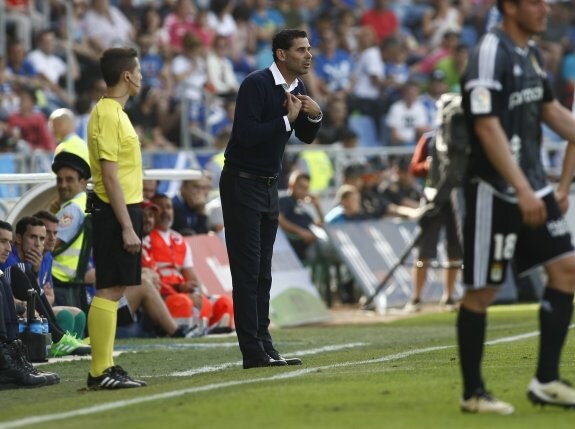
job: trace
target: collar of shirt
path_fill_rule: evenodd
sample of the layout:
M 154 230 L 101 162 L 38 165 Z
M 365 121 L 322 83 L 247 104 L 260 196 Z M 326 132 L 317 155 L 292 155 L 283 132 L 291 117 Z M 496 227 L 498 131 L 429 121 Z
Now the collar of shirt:
M 299 81 L 297 77 L 289 86 L 285 79 L 279 70 L 275 62 L 273 62 L 269 69 L 273 75 L 276 86 L 281 85 L 285 91 L 290 92 L 294 90 L 298 85 Z

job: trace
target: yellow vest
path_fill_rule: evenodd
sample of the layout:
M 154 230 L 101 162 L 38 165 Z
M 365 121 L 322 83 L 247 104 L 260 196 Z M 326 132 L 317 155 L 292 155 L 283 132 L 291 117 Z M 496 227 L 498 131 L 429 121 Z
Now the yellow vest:
M 78 265 L 79 265 L 81 251 L 84 239 L 84 228 L 82 227 L 73 242 L 69 244 L 67 248 L 61 252 L 56 252 L 53 257 L 52 276 L 60 282 L 65 283 L 74 282 L 76 277 Z M 85 208 L 87 196 L 85 192 L 81 192 L 78 196 L 66 202 L 62 207 L 60 212 L 67 206 L 71 204 L 75 204 L 79 206 L 83 212 Z
M 311 179 L 310 184 L 310 192 L 314 193 L 327 189 L 334 172 L 332 163 L 328 155 L 325 151 L 316 149 L 310 149 L 304 150 L 300 153 L 300 158 L 306 162 L 309 174 Z

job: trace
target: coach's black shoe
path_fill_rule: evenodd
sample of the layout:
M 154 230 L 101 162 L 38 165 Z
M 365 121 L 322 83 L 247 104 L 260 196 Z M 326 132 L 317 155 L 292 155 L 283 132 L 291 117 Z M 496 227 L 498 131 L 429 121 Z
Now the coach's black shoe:
M 246 369 L 266 367 L 271 367 L 286 366 L 288 365 L 286 361 L 279 359 L 277 360 L 273 358 L 266 354 L 260 358 L 256 359 L 243 359 L 243 368 Z
M 283 357 L 277 350 L 269 350 L 265 352 L 272 358 L 272 359 L 280 361 L 285 361 L 287 365 L 302 365 L 303 363 L 302 359 L 298 358 L 299 357 L 287 358 Z
M 132 379 L 120 366 L 114 366 L 105 370 L 101 376 L 94 377 L 90 374 L 88 375 L 87 384 L 88 389 L 95 390 L 105 389 L 109 390 L 142 387 L 147 385 L 144 381 Z

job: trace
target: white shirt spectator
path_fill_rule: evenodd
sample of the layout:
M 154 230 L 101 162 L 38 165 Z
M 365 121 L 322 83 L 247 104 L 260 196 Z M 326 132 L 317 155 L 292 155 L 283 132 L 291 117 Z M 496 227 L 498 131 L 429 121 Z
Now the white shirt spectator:
M 132 43 L 131 38 L 133 31 L 132 25 L 121 11 L 114 6 L 110 6 L 109 9 L 111 20 L 108 20 L 106 16 L 100 14 L 93 10 L 89 10 L 86 14 L 84 20 L 84 24 L 86 31 L 86 36 L 90 39 L 96 40 L 105 49 L 116 46 L 125 46 Z
M 415 144 L 417 136 L 417 128 L 429 126 L 427 113 L 423 103 L 419 100 L 415 101 L 409 108 L 403 100 L 399 100 L 391 105 L 386 121 L 386 125 L 391 128 L 395 128 L 401 141 L 405 144 Z
M 384 64 L 382 60 L 380 50 L 378 47 L 374 46 L 366 49 L 360 54 L 352 72 L 353 78 L 355 82 L 352 91 L 354 95 L 360 98 L 373 99 L 377 99 L 380 94 L 380 89 L 372 83 L 371 76 L 376 76 L 380 79 L 384 77 Z
M 28 54 L 27 58 L 32 64 L 38 72 L 45 76 L 49 81 L 57 85 L 59 80 L 66 72 L 67 68 L 66 64 L 62 59 L 55 55 L 45 53 L 37 49 Z
M 176 91 L 176 95 L 180 97 L 184 95 L 190 100 L 198 101 L 202 100 L 204 84 L 207 82 L 207 78 L 206 61 L 200 57 L 196 58 L 193 62 L 187 57 L 183 55 L 177 55 L 172 62 L 172 75 L 179 75 L 186 72 L 189 72 L 188 76 L 178 84 Z
M 231 61 L 225 57 L 219 56 L 212 52 L 209 52 L 206 63 L 208 80 L 214 87 L 216 94 L 222 94 L 237 91 L 239 85 L 236 78 Z
M 213 29 L 219 35 L 232 38 L 236 36 L 237 30 L 237 26 L 235 21 L 230 14 L 225 14 L 220 20 L 217 15 L 212 12 L 208 12 L 208 26 Z

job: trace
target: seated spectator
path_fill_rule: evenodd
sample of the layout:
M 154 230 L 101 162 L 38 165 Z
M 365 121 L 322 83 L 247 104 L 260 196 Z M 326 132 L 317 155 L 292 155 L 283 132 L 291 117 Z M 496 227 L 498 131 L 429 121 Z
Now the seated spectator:
M 239 85 L 233 70 L 233 65 L 227 57 L 229 50 L 229 40 L 225 37 L 220 35 L 216 35 L 213 41 L 213 47 L 208 53 L 206 63 L 207 78 L 210 85 L 216 95 L 223 97 L 235 94 L 239 87 Z
M 346 95 L 350 91 L 353 63 L 352 56 L 344 50 L 339 48 L 337 36 L 332 29 L 323 32 L 320 36 L 319 52 L 314 55 L 314 69 L 317 80 L 317 85 L 321 99 L 325 99 L 336 94 Z
M 422 31 L 423 35 L 427 41 L 428 46 L 433 50 L 439 47 L 445 34 L 450 31 L 460 32 L 464 23 L 465 15 L 462 8 L 460 8 L 450 0 L 435 0 L 433 9 L 423 15 L 422 24 Z
M 392 104 L 389 110 L 386 120 L 386 124 L 389 129 L 390 139 L 390 144 L 398 146 L 415 146 L 419 136 L 425 132 L 430 130 L 432 125 L 428 121 L 429 119 L 425 107 L 419 98 L 420 94 L 420 87 L 418 82 L 410 80 L 403 85 L 401 91 L 401 98 Z
M 182 52 L 183 46 L 183 40 L 186 34 L 193 33 L 196 10 L 195 3 L 191 0 L 176 0 L 173 4 L 173 11 L 167 15 L 164 20 L 163 29 L 167 35 L 168 41 L 168 47 L 173 54 L 178 54 Z
M 72 55 L 69 63 L 65 63 L 60 57 L 55 54 L 56 48 L 56 37 L 53 30 L 48 29 L 41 32 L 37 35 L 37 48 L 28 54 L 27 58 L 37 71 L 40 80 L 45 94 L 48 98 L 49 103 L 48 106 L 49 110 L 53 110 L 53 108 L 60 107 L 64 105 L 71 106 L 74 101 L 60 85 L 61 79 L 65 78 L 66 73 L 71 73 L 73 79 L 77 80 L 79 76 L 78 64 L 76 58 Z
M 469 48 L 466 44 L 459 43 L 453 53 L 445 57 L 437 62 L 435 69 L 440 70 L 445 74 L 445 78 L 448 89 L 451 92 L 460 92 L 460 79 L 467 65 L 469 54 Z
M 212 187 L 211 177 L 205 171 L 200 179 L 194 180 L 186 180 L 182 181 L 179 194 L 172 198 L 173 212 L 173 225 L 170 226 L 176 231 L 181 233 L 184 229 L 193 234 L 204 234 L 209 232 L 205 210 L 205 206 L 208 201 L 208 195 Z
M 128 46 L 134 43 L 135 37 L 135 32 L 133 26 L 123 13 L 115 6 L 110 4 L 110 0 L 93 0 L 90 9 L 87 11 L 84 19 L 86 35 L 90 43 L 100 52 L 115 46 Z
M 146 179 L 144 180 L 143 181 L 143 195 L 145 200 L 151 200 L 151 199 L 157 192 L 158 186 L 159 184 L 157 180 L 153 179 Z
M 46 237 L 46 229 L 42 220 L 32 217 L 23 217 L 16 225 L 14 237 L 15 245 L 7 259 L 0 266 L 0 270 L 5 270 L 12 266 L 16 267 L 26 275 L 29 284 L 25 289 L 21 283 L 12 285 L 14 298 L 22 302 L 26 302 L 28 289 L 32 288 L 37 292 L 36 306 L 35 310 L 43 317 L 47 318 L 52 338 L 51 353 L 53 357 L 58 357 L 72 354 L 85 355 L 90 353 L 90 347 L 85 345 L 70 333 L 65 331 L 58 325 L 56 317 L 40 283 L 46 284 L 49 280 L 51 269 L 51 252 L 44 254 L 44 244 Z
M 233 42 L 237 35 L 237 25 L 232 15 L 232 12 L 235 2 L 231 0 L 210 0 L 210 11 L 208 15 L 208 25 L 219 35 L 226 37 L 228 40 Z
M 29 287 L 26 276 L 19 270 L 15 270 L 13 275 L 9 278 L 0 270 L 0 389 L 4 389 L 25 387 L 29 388 L 38 387 L 59 383 L 60 378 L 57 374 L 38 370 L 27 360 L 25 347 L 18 337 L 18 318 L 14 302 L 14 297 L 12 291 L 13 287 L 17 289 L 25 289 Z M 8 223 L 0 220 L 0 264 L 3 264 L 11 253 L 12 233 L 12 226 Z M 24 286 L 14 286 L 18 282 L 22 282 Z
M 352 185 L 343 184 L 337 191 L 336 200 L 337 205 L 328 212 L 325 217 L 325 224 L 340 224 L 352 221 L 364 220 L 370 218 L 362 212 L 360 192 Z
M 427 121 L 431 126 L 435 126 L 437 123 L 437 102 L 442 94 L 448 91 L 448 86 L 445 73 L 440 69 L 435 69 L 430 75 L 428 80 L 427 89 L 424 93 L 420 95 L 420 99 L 426 110 L 428 118 Z
M 20 108 L 18 112 L 14 113 L 8 117 L 7 122 L 11 127 L 20 129 L 20 137 L 27 142 L 31 150 L 42 150 L 53 151 L 56 147 L 55 142 L 48 128 L 47 120 L 44 114 L 36 109 L 36 91 L 29 87 L 24 87 L 17 91 L 20 98 Z
M 41 85 L 37 75 L 37 71 L 31 63 L 26 57 L 26 51 L 21 41 L 16 39 L 12 40 L 9 40 L 7 46 L 6 68 L 9 73 L 11 83 L 15 86 L 28 86 L 32 87 Z
M 173 150 L 177 147 L 165 137 L 162 125 L 165 124 L 168 113 L 168 106 L 169 102 L 167 92 L 157 89 L 146 87 L 141 92 L 137 102 L 135 102 L 127 109 L 127 113 L 139 137 L 143 149 Z
M 394 205 L 410 208 L 417 208 L 420 204 L 421 191 L 417 185 L 415 178 L 409 169 L 409 159 L 403 157 L 398 159 L 397 159 L 392 168 L 392 174 L 389 182 L 382 191 L 384 197 L 388 198 Z
M 170 296 L 180 293 L 187 294 L 194 304 L 196 317 L 198 321 L 197 325 L 204 327 L 199 321 L 206 320 L 205 328 L 212 329 L 216 327 L 229 328 L 233 327 L 233 307 L 231 298 L 224 296 L 209 297 L 204 294 L 194 269 L 191 248 L 181 235 L 171 228 L 174 218 L 172 202 L 166 195 L 157 194 L 151 201 L 159 207 L 155 220 L 155 227 L 143 244 L 148 256 L 154 261 L 161 285 L 160 292 L 167 301 Z
M 387 37 L 398 34 L 400 27 L 399 21 L 393 10 L 388 7 L 388 0 L 373 0 L 373 7 L 365 11 L 360 18 L 360 25 L 371 27 L 375 32 L 377 43 L 379 43 Z
M 29 51 L 32 47 L 32 36 L 36 30 L 40 29 L 44 24 L 43 15 L 36 9 L 36 0 L 6 0 L 6 18 L 7 23 L 15 25 L 17 38 L 23 41 L 24 50 Z
M 319 198 L 309 192 L 310 186 L 310 176 L 302 171 L 296 170 L 291 173 L 288 183 L 287 195 L 279 199 L 279 225 L 285 233 L 292 247 L 299 258 L 304 263 L 313 261 L 319 249 L 315 247 L 319 234 L 327 240 L 327 234 L 322 230 L 324 216 L 321 207 Z M 313 207 L 315 213 L 311 213 L 309 206 L 310 202 Z M 315 249 L 314 253 L 311 249 Z

